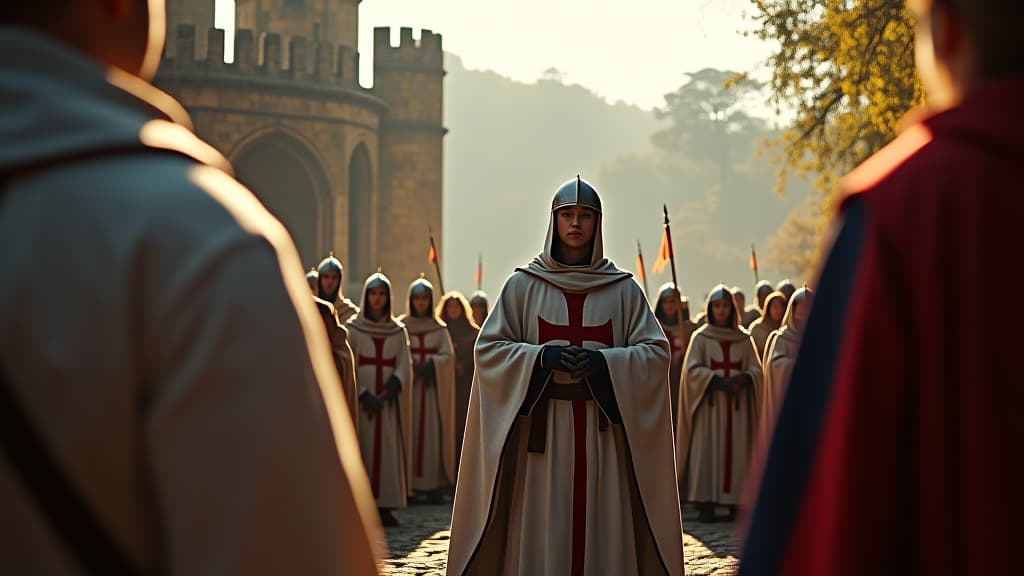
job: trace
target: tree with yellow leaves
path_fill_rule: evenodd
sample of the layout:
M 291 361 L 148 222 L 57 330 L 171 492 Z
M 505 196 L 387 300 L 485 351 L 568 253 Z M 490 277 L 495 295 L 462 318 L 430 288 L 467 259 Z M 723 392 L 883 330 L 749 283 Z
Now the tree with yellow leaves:
M 794 224 L 804 216 L 795 214 L 779 232 L 775 254 L 795 246 L 816 246 L 824 230 L 836 181 L 894 138 L 904 115 L 922 100 L 923 93 L 914 67 L 914 26 L 903 0 L 753 0 L 756 37 L 778 43 L 778 49 L 770 58 L 772 102 L 778 107 L 795 110 L 795 121 L 777 142 L 779 153 L 779 190 L 792 174 L 815 179 L 824 206 L 814 226 Z M 816 241 L 787 237 L 793 234 L 806 234 L 813 229 Z M 792 271 L 808 278 L 810 269 Z M 792 262 L 811 262 L 811 258 L 796 258 Z

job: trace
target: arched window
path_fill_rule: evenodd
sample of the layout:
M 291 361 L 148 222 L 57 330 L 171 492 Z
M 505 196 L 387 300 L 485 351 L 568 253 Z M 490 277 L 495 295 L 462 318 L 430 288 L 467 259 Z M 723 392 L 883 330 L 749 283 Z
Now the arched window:
M 321 200 L 326 197 L 326 179 L 315 157 L 307 147 L 292 137 L 282 133 L 273 133 L 255 141 L 244 148 L 233 161 L 239 180 L 251 189 L 265 206 L 282 222 L 292 237 L 305 267 L 316 264 L 328 250 L 324 240 L 329 234 L 326 215 L 330 212 Z

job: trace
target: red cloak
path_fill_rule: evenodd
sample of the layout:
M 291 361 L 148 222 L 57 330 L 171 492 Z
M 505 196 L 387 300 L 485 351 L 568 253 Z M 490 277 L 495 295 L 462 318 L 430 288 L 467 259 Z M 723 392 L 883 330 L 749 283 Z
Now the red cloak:
M 961 106 L 917 123 L 844 180 L 843 223 L 819 283 L 818 295 L 773 439 L 748 533 L 741 574 L 1009 574 L 1019 570 L 1020 519 L 1024 517 L 1024 474 L 1016 460 L 1024 434 L 1024 379 L 1014 361 L 1024 349 L 1024 334 L 1011 321 L 1005 299 L 1021 288 L 1020 229 L 1024 212 L 1024 77 L 993 82 L 969 96 Z

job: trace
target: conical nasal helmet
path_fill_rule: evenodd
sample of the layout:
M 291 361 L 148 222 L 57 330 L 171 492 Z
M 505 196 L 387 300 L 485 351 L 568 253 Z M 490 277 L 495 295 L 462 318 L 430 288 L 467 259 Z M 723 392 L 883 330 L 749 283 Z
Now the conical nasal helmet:
M 592 209 L 600 214 L 602 212 L 601 201 L 595 188 L 588 182 L 577 175 L 576 178 L 569 180 L 564 183 L 556 190 L 552 203 L 552 212 L 556 211 L 561 208 L 572 206 L 583 206 Z

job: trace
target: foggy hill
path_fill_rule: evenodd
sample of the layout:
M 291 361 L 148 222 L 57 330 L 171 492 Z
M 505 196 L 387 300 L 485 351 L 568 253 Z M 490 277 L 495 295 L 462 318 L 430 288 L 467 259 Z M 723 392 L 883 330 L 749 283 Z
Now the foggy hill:
M 696 300 L 719 280 L 748 286 L 753 282 L 747 264 L 751 240 L 762 246 L 804 194 L 792 192 L 782 199 L 771 192 L 775 176 L 767 160 L 755 158 L 755 146 L 748 146 L 730 162 L 730 177 L 724 192 L 720 191 L 719 169 L 702 159 L 667 153 L 652 146 L 650 136 L 665 126 L 652 112 L 621 103 L 611 104 L 583 87 L 545 78 L 532 83 L 517 82 L 490 71 L 466 70 L 457 56 L 446 54 L 445 107 L 445 215 L 442 257 L 447 288 L 471 293 L 478 252 L 484 253 L 484 289 L 494 298 L 506 276 L 542 249 L 551 195 L 557 186 L 579 172 L 601 190 L 606 214 L 604 226 L 606 255 L 631 272 L 635 269 L 636 239 L 642 240 L 648 269 L 657 255 L 661 234 L 661 205 L 667 203 L 675 223 L 682 290 Z M 671 277 L 667 271 L 649 280 L 651 291 Z M 779 276 L 765 269 L 773 282 Z

